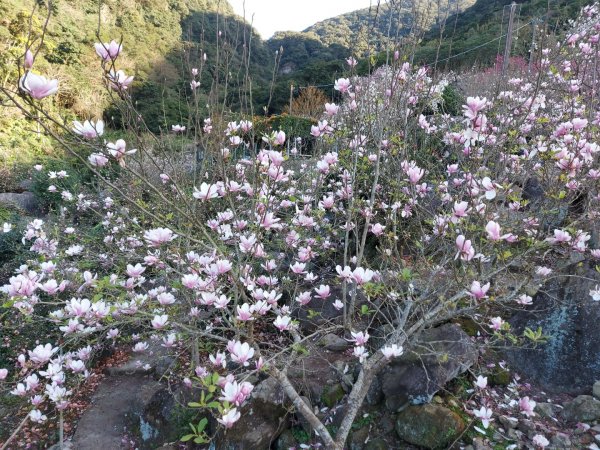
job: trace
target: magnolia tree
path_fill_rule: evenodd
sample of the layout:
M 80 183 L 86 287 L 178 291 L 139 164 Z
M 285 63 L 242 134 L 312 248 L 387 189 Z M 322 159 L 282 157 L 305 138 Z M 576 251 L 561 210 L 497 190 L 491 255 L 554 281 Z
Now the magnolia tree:
M 462 316 L 478 321 L 487 332 L 486 342 L 508 339 L 517 344 L 525 338 L 512 334 L 504 312 L 532 304 L 532 295 L 551 277 L 559 276 L 573 260 L 600 259 L 600 249 L 589 248 L 591 226 L 598 220 L 600 195 L 598 80 L 599 7 L 595 5 L 585 8 L 565 43 L 554 48 L 540 48 L 538 70 L 490 87 L 489 93 L 467 98 L 460 118 L 445 114 L 441 95 L 446 82 L 432 79 L 426 68 L 413 68 L 396 53 L 393 63 L 362 79 L 352 75 L 356 60 L 349 58 L 349 75 L 334 82 L 340 100 L 323 105 L 323 119 L 310 130 L 316 141 L 311 159 L 295 159 L 298 141 L 280 131 L 258 137 L 250 118 L 229 121 L 214 109 L 207 118 L 196 108 L 186 124 L 172 124 L 170 135 L 152 136 L 130 98 L 131 78 L 118 68 L 124 45 L 116 41 L 95 44 L 106 84 L 121 109 L 126 127 L 120 139 L 105 140 L 103 120 L 94 118 L 70 123 L 45 111 L 61 84 L 36 73 L 32 48 L 26 49 L 22 76 L 14 90 L 2 89 L 2 95 L 82 163 L 98 181 L 68 191 L 69 170 L 48 172 L 49 191 L 63 202 L 57 220 L 34 220 L 22 231 L 5 224 L 5 232 L 18 233 L 36 257 L 24 263 L 3 289 L 6 303 L 21 320 L 51 321 L 62 336 L 57 342 L 40 343 L 19 356 L 16 366 L 0 369 L 4 387 L 32 402 L 30 421 L 46 421 L 48 412 L 67 409 L 75 388 L 86 379 L 93 354 L 106 345 L 123 342 L 135 352 L 145 352 L 153 342 L 189 355 L 194 372 L 181 374 L 183 384 L 203 389 L 197 404 L 226 428 L 234 428 L 254 387 L 249 381 L 258 371 L 276 379 L 298 413 L 309 423 L 325 448 L 342 449 L 365 396 L 377 374 L 424 330 Z M 301 398 L 302 394 L 286 374 L 290 363 L 326 333 L 336 333 L 352 342 L 357 369 L 339 428 L 334 434 Z M 485 394 L 486 379 L 479 377 L 480 408 L 470 412 L 487 427 L 494 414 Z M 199 75 L 210 62 L 201 57 L 197 68 L 191 68 L 189 82 L 192 95 L 203 89 Z M 318 328 L 303 326 L 303 320 L 327 308 L 331 312 Z M 96 220 L 96 240 L 83 242 L 77 229 Z M 185 438 L 205 443 L 213 437 L 197 429 Z M 534 403 L 523 397 L 515 402 L 525 414 L 532 412 Z M 526 337 L 538 341 L 542 334 L 527 329 Z M 186 142 L 177 149 L 164 150 L 171 142 Z M 600 301 L 600 287 L 589 294 Z M 369 336 L 383 329 L 376 343 Z M 199 351 L 210 342 L 211 354 Z

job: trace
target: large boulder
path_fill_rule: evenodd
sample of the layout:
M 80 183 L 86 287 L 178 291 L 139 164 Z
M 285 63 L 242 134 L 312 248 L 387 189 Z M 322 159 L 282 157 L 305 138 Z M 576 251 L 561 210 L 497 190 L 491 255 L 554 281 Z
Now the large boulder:
M 476 361 L 478 356 L 477 349 L 470 337 L 454 324 L 446 324 L 439 327 L 428 329 L 422 332 L 415 344 L 406 350 L 403 356 L 392 361 L 380 375 L 381 388 L 387 407 L 393 411 L 398 411 L 410 403 L 415 404 L 427 403 L 432 399 L 434 394 L 450 381 L 473 365 Z
M 334 390 L 336 393 L 335 397 L 340 396 L 340 385 L 345 386 L 347 389 L 353 381 L 351 375 L 357 359 L 346 353 L 334 352 L 330 352 L 318 346 L 313 346 L 308 355 L 299 356 L 288 369 L 287 374 L 291 382 L 299 393 L 307 397 L 311 403 L 315 405 L 321 403 L 324 399 L 324 393 L 326 398 L 334 398 L 330 395 Z
M 268 378 L 255 386 L 250 398 L 242 408 L 241 417 L 232 428 L 224 432 L 218 432 L 215 443 L 215 448 L 225 450 L 244 450 L 269 449 L 279 436 L 288 426 L 289 419 L 288 410 L 290 404 L 278 381 L 273 378 Z
M 397 417 L 395 429 L 399 437 L 403 440 L 411 444 L 428 449 L 438 449 L 445 448 L 455 440 L 465 429 L 465 424 L 459 415 L 452 411 L 442 406 L 430 404 L 410 406 L 399 413 Z
M 566 420 L 573 423 L 582 422 L 591 422 L 600 419 L 600 400 L 588 395 L 581 395 L 566 403 L 561 413 L 562 417 Z
M 506 358 L 514 369 L 525 374 L 547 391 L 555 393 L 587 394 L 600 372 L 600 306 L 589 296 L 589 291 L 600 282 L 600 275 L 594 269 L 592 264 L 584 263 L 579 267 L 575 266 L 568 271 L 570 276 L 555 279 L 545 284 L 534 297 L 532 306 L 515 314 L 509 321 L 516 333 L 522 333 L 526 326 L 534 330 L 541 327 L 545 335 L 549 336 L 548 342 L 533 349 L 524 349 L 514 348 L 506 352 Z
M 36 215 L 41 212 L 41 208 L 38 201 L 36 197 L 33 193 L 29 192 L 24 192 L 20 193 L 0 193 L 0 204 L 4 204 L 13 206 L 18 208 L 31 215 Z

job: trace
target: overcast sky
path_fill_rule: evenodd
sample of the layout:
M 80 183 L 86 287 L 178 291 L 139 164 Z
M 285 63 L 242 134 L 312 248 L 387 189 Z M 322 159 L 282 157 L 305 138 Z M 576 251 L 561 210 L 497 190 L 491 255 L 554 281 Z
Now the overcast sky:
M 253 21 L 253 25 L 263 39 L 268 39 L 277 31 L 300 31 L 321 20 L 345 13 L 377 4 L 377 0 L 229 0 L 236 13 L 242 16 L 244 12 L 244 2 L 245 4 L 245 17 L 248 22 Z

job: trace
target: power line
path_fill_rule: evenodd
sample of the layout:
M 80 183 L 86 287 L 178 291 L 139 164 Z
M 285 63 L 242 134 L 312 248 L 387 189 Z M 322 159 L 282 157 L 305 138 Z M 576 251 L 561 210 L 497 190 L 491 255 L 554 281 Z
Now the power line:
M 506 37 L 509 33 L 506 33 L 499 36 L 484 43 L 468 49 L 464 51 L 441 60 L 434 61 L 426 65 L 431 65 L 434 63 L 438 64 L 458 57 L 484 47 L 490 44 L 500 40 Z M 330 87 L 334 86 L 334 82 L 329 84 L 299 86 L 295 87 L 294 91 L 298 90 L 298 91 L 312 87 L 318 88 L 325 87 Z M 522 29 L 538 21 L 544 21 L 540 18 L 533 18 L 533 19 L 512 31 L 517 32 Z
M 486 46 L 496 41 L 500 40 L 508 35 L 508 33 L 501 35 L 498 37 L 477 46 L 471 48 L 462 52 L 444 59 L 436 61 L 438 63 L 444 62 L 457 57 Z M 514 31 L 518 31 L 523 28 L 530 25 L 535 19 L 531 20 Z

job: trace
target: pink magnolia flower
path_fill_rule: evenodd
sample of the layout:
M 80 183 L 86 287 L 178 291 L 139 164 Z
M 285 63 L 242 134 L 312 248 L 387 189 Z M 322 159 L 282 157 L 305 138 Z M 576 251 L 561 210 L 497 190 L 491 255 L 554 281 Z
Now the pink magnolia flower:
M 323 299 L 327 298 L 331 295 L 330 291 L 330 287 L 327 285 L 320 285 L 319 287 L 314 289 L 317 296 Z
M 285 143 L 286 137 L 285 132 L 281 130 L 279 130 L 275 135 L 274 141 L 274 145 L 282 145 Z
M 527 416 L 528 417 L 534 416 L 535 415 L 534 411 L 535 405 L 536 407 L 536 402 L 532 400 L 530 400 L 528 396 L 524 397 L 519 400 L 519 407 L 521 411 L 521 413 Z
M 27 93 L 33 98 L 39 100 L 54 94 L 58 91 L 58 80 L 56 79 L 51 80 L 47 79 L 43 76 L 35 74 L 32 72 L 28 71 L 20 78 L 19 85 L 22 90 Z
M 488 383 L 487 377 L 482 377 L 484 376 L 479 375 L 474 383 L 477 388 L 481 389 L 485 389 L 487 386 L 487 381 Z
M 238 421 L 241 416 L 241 415 L 240 411 L 239 413 L 236 408 L 234 408 L 223 412 L 223 415 L 221 419 L 217 419 L 218 422 L 222 424 L 227 428 L 231 428 L 234 424 L 234 423 Z
M 502 318 L 498 317 L 495 317 L 491 319 L 489 325 L 494 331 L 499 331 L 505 323 Z
M 538 266 L 536 269 L 536 274 L 542 276 L 546 276 L 552 273 L 552 269 L 549 268 L 544 266 Z
M 358 62 L 354 57 L 350 57 L 346 59 L 347 64 L 351 67 L 355 67 L 358 63 Z
M 118 43 L 114 40 L 109 43 L 95 43 L 94 45 L 96 52 L 101 58 L 102 60 L 106 61 L 114 59 L 118 56 L 122 49 L 122 44 Z
M 273 322 L 275 326 L 279 331 L 283 331 L 291 329 L 292 326 L 291 317 L 286 315 L 284 316 L 278 315 L 275 321 Z
M 483 426 L 486 430 L 488 428 L 491 421 L 492 421 L 491 416 L 492 418 L 493 413 L 491 409 L 484 406 L 483 406 L 478 410 L 473 410 L 473 414 L 482 421 Z
M 92 153 L 88 158 L 89 161 L 92 166 L 99 167 L 104 167 L 108 162 L 108 158 L 104 155 L 101 153 Z
M 177 125 L 172 125 L 172 127 L 171 128 L 174 133 L 181 133 L 185 131 L 186 130 L 186 126 L 181 126 L 183 125 L 175 124 Z
M 303 305 L 303 306 L 307 304 L 311 301 L 311 298 L 310 291 L 305 291 L 307 292 L 303 292 L 298 295 L 295 300 L 301 305 Z
M 383 233 L 386 227 L 380 224 L 381 223 L 376 223 L 371 226 L 371 231 L 374 235 L 379 236 Z
M 58 351 L 58 347 L 53 348 L 51 344 L 48 343 L 44 345 L 39 345 L 35 347 L 33 351 L 28 351 L 29 356 L 32 361 L 37 364 L 43 364 L 49 361 L 53 354 Z
M 113 90 L 126 90 L 133 81 L 135 77 L 131 76 L 127 76 L 123 70 L 118 70 L 116 73 L 113 69 L 107 74 L 109 85 Z
M 34 63 L 34 57 L 30 49 L 27 49 L 25 53 L 23 67 L 26 69 L 31 69 Z
M 353 356 L 354 356 L 358 358 L 360 363 L 363 363 L 366 359 L 368 357 L 368 353 L 365 347 L 361 345 L 353 347 Z
M 290 268 L 293 273 L 298 274 L 302 274 L 306 273 L 305 269 L 306 265 L 305 263 L 297 262 L 296 262 L 292 265 L 290 265 Z
M 467 216 L 469 210 L 468 206 L 468 202 L 464 201 L 462 202 L 456 202 L 454 203 L 453 214 L 455 218 L 461 218 Z
M 470 292 L 469 294 L 477 300 L 480 300 L 484 298 L 487 298 L 487 291 L 488 291 L 490 287 L 490 283 L 489 282 L 482 286 L 479 281 L 473 281 L 471 286 L 470 288 Z
M 221 392 L 222 396 L 218 399 L 226 401 L 237 406 L 241 406 L 242 404 L 252 391 L 254 386 L 250 382 L 245 382 L 239 383 L 236 381 L 231 382 L 227 381 Z
M 345 78 L 342 78 L 335 80 L 334 87 L 334 89 L 339 91 L 342 93 L 348 92 L 348 91 L 351 87 L 352 86 L 349 79 Z
M 481 184 L 485 191 L 485 195 L 486 199 L 491 200 L 495 198 L 496 196 L 496 189 L 498 186 L 494 183 L 492 181 L 489 177 L 485 177 L 481 180 Z
M 239 341 L 231 341 L 228 345 L 228 351 L 230 352 L 232 361 L 233 361 L 245 367 L 249 366 L 249 360 L 254 356 L 255 350 L 247 342 L 243 343 Z
M 369 282 L 373 278 L 374 272 L 369 269 L 365 269 L 361 267 L 357 267 L 352 273 L 351 277 L 354 282 L 359 285 Z
M 464 235 L 459 235 L 456 239 L 456 245 L 458 249 L 455 259 L 459 258 L 464 261 L 468 261 L 472 260 L 475 255 L 475 251 L 471 244 L 471 240 L 467 240 Z
M 164 314 L 166 315 L 155 315 L 151 322 L 152 327 L 157 330 L 161 329 L 165 326 L 168 321 L 168 315 Z
M 170 229 L 166 228 L 158 228 L 149 230 L 144 233 L 144 238 L 148 244 L 152 247 L 159 247 L 164 243 L 169 242 L 177 238 L 177 235 L 173 233 Z
M 220 367 L 225 368 L 226 366 L 226 354 L 224 353 L 217 352 L 216 355 L 209 355 L 209 358 L 212 364 L 216 367 Z
M 339 111 L 339 106 L 334 103 L 325 103 L 325 111 L 327 115 L 332 116 L 336 115 Z
M 542 449 L 546 447 L 550 444 L 547 438 L 546 439 L 543 435 L 537 434 L 532 439 L 533 444 L 537 447 Z
M 403 353 L 403 347 L 396 344 L 391 344 L 393 345 L 386 346 L 380 349 L 382 353 L 386 359 L 390 359 L 394 357 L 400 357 Z
M 526 294 L 523 294 L 517 298 L 516 301 L 518 303 L 522 305 L 531 305 L 532 303 L 532 297 Z
M 245 303 L 240 306 L 237 306 L 237 320 L 242 321 L 249 321 L 254 320 L 253 315 L 253 311 L 251 307 L 248 303 Z
M 416 184 L 420 181 L 423 176 L 425 172 L 424 170 L 416 166 L 410 166 L 406 172 L 409 178 L 410 183 L 415 184 Z
M 212 184 L 208 184 L 204 182 L 200 185 L 200 189 L 194 187 L 193 197 L 205 201 L 215 198 L 219 197 L 218 185 Z
M 73 131 L 78 134 L 87 139 L 93 139 L 103 135 L 104 129 L 104 123 L 102 120 L 98 120 L 95 122 L 87 120 L 83 123 L 76 121 L 72 122 L 74 126 Z
M 468 97 L 467 100 L 466 105 L 463 105 L 464 115 L 469 119 L 473 120 L 477 118 L 478 113 L 486 107 L 487 103 L 487 99 L 478 97 Z
M 365 345 L 368 340 L 370 336 L 367 331 L 363 332 L 352 332 L 351 330 L 351 334 L 352 338 L 348 340 L 355 343 L 355 345 L 360 346 Z
M 497 222 L 493 221 L 489 221 L 485 228 L 486 231 L 488 236 L 488 239 L 492 241 L 496 241 L 508 238 L 510 234 L 502 235 L 501 234 L 501 228 L 499 224 Z
M 554 237 L 548 238 L 546 240 L 554 244 L 557 244 L 565 242 L 570 242 L 572 238 L 569 232 L 564 230 L 555 229 L 554 232 Z
M 5 368 L 0 368 L 0 381 L 6 379 L 8 375 L 8 370 Z
M 136 149 L 126 150 L 126 142 L 122 139 L 118 139 L 115 143 L 109 142 L 106 146 L 110 155 L 118 161 L 122 165 L 123 158 L 127 155 L 133 154 L 138 150 Z M 166 175 L 161 174 L 161 180 Z

